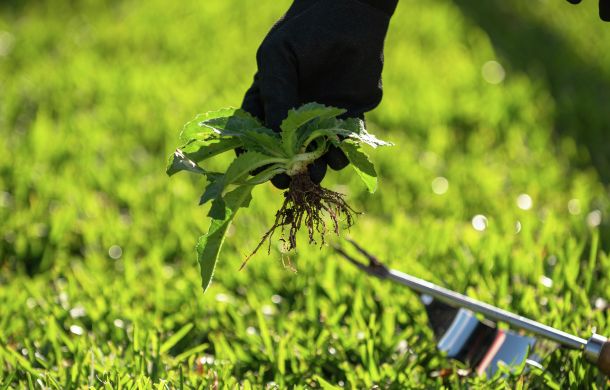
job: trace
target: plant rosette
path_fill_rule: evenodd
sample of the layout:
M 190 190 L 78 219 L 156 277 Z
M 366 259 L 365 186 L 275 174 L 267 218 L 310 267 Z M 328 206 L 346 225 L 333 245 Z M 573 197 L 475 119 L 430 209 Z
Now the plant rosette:
M 315 243 L 314 234 L 319 234 L 322 244 L 327 230 L 324 214 L 328 215 L 332 221 L 331 229 L 339 234 L 339 220 L 344 217 L 349 228 L 353 223 L 353 209 L 346 203 L 342 194 L 326 189 L 311 181 L 307 167 L 325 154 L 332 145 L 344 152 L 353 168 L 372 194 L 377 189 L 377 174 L 375 168 L 361 147 L 364 143 L 374 148 L 392 145 L 367 132 L 363 120 L 356 118 L 338 119 L 346 110 L 314 103 L 310 103 L 289 111 L 285 120 L 281 124 L 279 133 L 265 127 L 258 119 L 241 109 L 228 108 L 201 114 L 184 126 L 180 136 L 183 145 L 170 156 L 166 172 L 170 175 L 183 171 L 205 176 L 208 181 L 199 204 L 212 203 L 209 213 L 211 223 L 207 233 L 199 238 L 196 248 L 204 293 L 210 283 L 227 230 L 239 209 L 248 207 L 252 198 L 251 193 L 253 188 L 270 180 L 278 174 L 287 174 L 291 178 L 289 187 L 284 194 L 284 203 L 276 214 L 273 226 L 264 235 L 257 247 L 241 266 L 267 241 L 271 242 L 273 234 L 277 229 L 289 231 L 287 239 L 282 237 L 288 251 L 296 248 L 296 234 L 303 224 L 307 227 L 310 241 Z M 208 171 L 199 164 L 213 157 L 237 149 L 241 151 L 228 166 L 224 173 Z

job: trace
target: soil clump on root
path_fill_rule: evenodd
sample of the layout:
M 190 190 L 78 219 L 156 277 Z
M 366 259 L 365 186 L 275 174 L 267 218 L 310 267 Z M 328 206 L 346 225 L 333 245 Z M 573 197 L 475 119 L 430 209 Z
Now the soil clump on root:
M 269 244 L 268 254 L 271 250 L 271 240 L 276 230 L 280 229 L 282 236 L 280 240 L 284 242 L 286 252 L 295 249 L 297 245 L 296 238 L 297 233 L 303 224 L 308 228 L 309 243 L 317 243 L 315 237 L 318 233 L 321 247 L 325 242 L 325 237 L 328 231 L 327 225 L 324 219 L 324 214 L 328 214 L 332 223 L 330 227 L 335 234 L 339 235 L 339 222 L 344 219 L 348 229 L 354 224 L 354 214 L 359 214 L 347 204 L 343 194 L 329 190 L 313 182 L 307 172 L 292 177 L 291 183 L 288 189 L 284 194 L 285 199 L 283 204 L 276 214 L 274 224 L 265 234 L 255 249 L 244 261 L 241 268 L 245 266 L 247 262 L 261 247 L 267 240 Z

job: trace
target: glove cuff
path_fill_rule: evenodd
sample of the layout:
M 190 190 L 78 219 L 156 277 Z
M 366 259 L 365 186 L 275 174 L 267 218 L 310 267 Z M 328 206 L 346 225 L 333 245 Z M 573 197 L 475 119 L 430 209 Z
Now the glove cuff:
M 356 0 L 360 2 L 367 4 L 372 7 L 380 10 L 389 16 L 392 16 L 397 6 L 398 0 Z
M 608 22 L 610 22 L 610 0 L 600 0 L 599 3 L 599 15 L 601 20 Z

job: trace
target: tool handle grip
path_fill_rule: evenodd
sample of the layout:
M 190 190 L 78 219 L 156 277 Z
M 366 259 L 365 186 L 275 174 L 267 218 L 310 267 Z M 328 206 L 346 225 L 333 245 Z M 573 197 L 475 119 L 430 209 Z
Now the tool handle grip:
M 603 345 L 600 353 L 599 358 L 597 363 L 598 367 L 603 374 L 610 377 L 610 341 L 606 341 Z

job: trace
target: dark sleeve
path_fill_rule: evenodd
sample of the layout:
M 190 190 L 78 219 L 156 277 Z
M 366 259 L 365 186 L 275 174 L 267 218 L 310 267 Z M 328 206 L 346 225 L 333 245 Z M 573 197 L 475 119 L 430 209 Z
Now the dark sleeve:
M 390 16 L 393 14 L 396 8 L 398 1 L 399 0 L 358 0 L 382 11 Z

